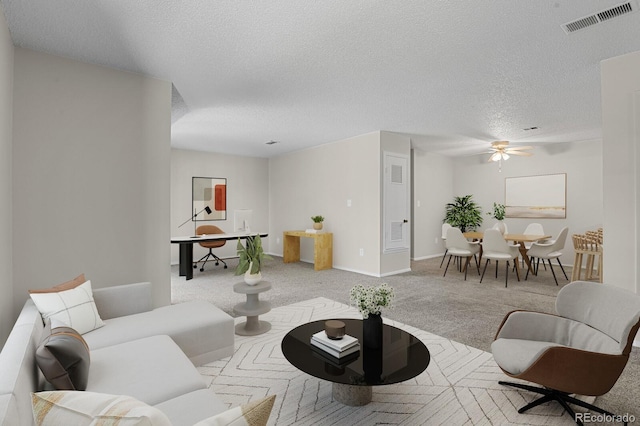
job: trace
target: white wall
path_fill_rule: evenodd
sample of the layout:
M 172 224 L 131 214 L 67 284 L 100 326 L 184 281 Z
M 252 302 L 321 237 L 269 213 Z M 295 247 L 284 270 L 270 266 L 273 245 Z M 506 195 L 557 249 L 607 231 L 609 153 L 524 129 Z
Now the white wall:
M 12 105 L 14 54 L 14 50 L 7 24 L 1 8 L 0 9 L 0 295 L 0 347 L 1 349 L 13 325 L 16 316 L 13 311 L 13 285 L 12 262 Z
M 178 236 L 192 235 L 194 231 L 194 223 L 190 222 L 180 228 L 177 227 L 190 217 L 192 210 L 192 177 L 218 177 L 227 179 L 227 220 L 197 222 L 197 224 L 209 224 L 217 226 L 227 232 L 233 232 L 234 218 L 233 214 L 235 209 L 253 209 L 253 222 L 249 227 L 254 231 L 262 232 L 269 231 L 269 163 L 267 159 L 172 149 L 171 154 L 171 237 Z M 236 257 L 236 241 L 214 250 L 219 257 Z M 208 253 L 208 249 L 194 245 L 194 259 L 196 260 Z M 179 261 L 178 246 L 172 244 L 171 253 L 171 263 L 176 265 Z M 267 247 L 271 238 L 266 238 L 263 243 Z
M 82 272 L 98 287 L 117 285 L 140 281 L 152 281 L 155 306 L 170 303 L 170 246 L 169 242 L 170 130 L 171 83 L 23 49 L 15 48 L 13 138 L 13 188 L 14 260 L 14 310 L 20 310 L 30 288 L 43 288 L 69 279 Z
M 601 62 L 601 83 L 603 140 L 605 148 L 603 156 L 604 203 L 604 243 L 606 247 L 604 274 L 604 281 L 640 294 L 639 273 L 640 263 L 638 245 L 640 234 L 638 211 L 640 200 L 640 185 L 638 171 L 640 167 L 640 151 L 637 146 L 640 142 L 640 52 L 636 52 Z
M 453 184 L 453 158 L 424 152 L 415 148 L 412 153 L 413 167 L 413 244 L 412 258 L 419 260 L 442 255 L 445 250 L 441 235 L 441 228 L 445 212 L 445 205 L 452 201 L 454 195 Z
M 381 211 L 380 198 L 380 131 L 351 138 L 280 156 L 269 160 L 270 204 L 270 237 L 269 251 L 282 256 L 282 232 L 288 230 L 303 230 L 312 227 L 311 215 L 325 215 L 324 230 L 333 233 L 333 267 L 375 276 L 380 276 L 381 235 L 380 230 Z M 308 262 L 313 262 L 313 247 L 311 239 L 301 238 L 301 258 Z M 358 255 L 361 247 L 364 251 L 364 256 Z M 351 200 L 351 207 L 347 207 L 347 200 Z
M 565 226 L 570 227 L 561 262 L 567 266 L 573 266 L 573 246 L 570 234 L 581 233 L 587 230 L 594 230 L 603 225 L 602 147 L 601 140 L 556 144 L 536 147 L 532 157 L 512 157 L 502 165 L 502 172 L 498 172 L 498 163 L 487 163 L 487 157 L 482 155 L 454 159 L 453 182 L 454 195 L 459 196 L 473 194 L 473 198 L 483 209 L 483 229 L 493 225 L 496 221 L 484 213 L 492 210 L 493 202 L 504 203 L 505 197 L 505 178 L 511 177 L 567 173 L 567 219 L 523 219 L 509 218 L 505 219 L 509 232 L 518 233 L 523 231 L 529 222 L 538 222 L 542 224 L 546 233 L 555 236 Z M 444 218 L 444 204 L 440 211 Z M 605 226 L 605 235 L 609 232 Z

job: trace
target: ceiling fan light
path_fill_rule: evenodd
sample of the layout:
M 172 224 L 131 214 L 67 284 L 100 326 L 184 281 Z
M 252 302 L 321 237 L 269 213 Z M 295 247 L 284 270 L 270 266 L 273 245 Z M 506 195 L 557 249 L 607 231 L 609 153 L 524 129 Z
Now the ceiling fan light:
M 498 161 L 501 159 L 501 154 L 498 152 L 496 152 L 491 155 L 490 160 L 491 161 L 497 162 Z
M 506 153 L 502 153 L 502 159 L 504 160 L 508 160 L 510 156 Z

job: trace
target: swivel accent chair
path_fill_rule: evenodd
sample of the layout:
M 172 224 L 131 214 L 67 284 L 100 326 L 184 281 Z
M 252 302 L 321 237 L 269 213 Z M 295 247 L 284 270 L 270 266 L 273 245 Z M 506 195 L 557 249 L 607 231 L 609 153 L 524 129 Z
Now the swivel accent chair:
M 209 249 L 209 253 L 204 256 L 193 264 L 193 268 L 196 269 L 199 262 L 204 261 L 200 269 L 201 272 L 204 271 L 204 267 L 208 260 L 215 260 L 216 267 L 221 261 L 224 265 L 224 269 L 228 268 L 226 262 L 213 253 L 212 249 L 221 247 L 226 244 L 226 240 L 221 240 L 219 241 L 209 241 L 199 242 L 200 246 L 204 247 Z M 196 231 L 196 235 L 224 234 L 222 230 L 216 226 L 210 225 L 202 225 L 197 227 Z
M 560 289 L 556 301 L 557 315 L 527 311 L 513 311 L 505 317 L 491 346 L 495 361 L 506 375 L 538 384 L 544 387 L 539 388 L 525 384 L 500 381 L 499 384 L 538 393 L 543 396 L 517 410 L 522 413 L 545 402 L 557 401 L 577 424 L 583 425 L 569 404 L 577 405 L 602 414 L 613 415 L 605 410 L 576 398 L 572 394 L 592 396 L 599 396 L 608 392 L 617 381 L 627 363 L 634 339 L 640 327 L 640 296 L 628 291 L 610 285 L 583 281 L 575 281 Z

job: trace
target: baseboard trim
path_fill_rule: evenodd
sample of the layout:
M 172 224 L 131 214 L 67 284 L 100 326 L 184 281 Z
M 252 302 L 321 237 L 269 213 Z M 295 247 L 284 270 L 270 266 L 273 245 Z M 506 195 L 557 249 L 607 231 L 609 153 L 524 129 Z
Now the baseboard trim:
M 415 257 L 410 260 L 416 261 L 425 260 L 436 258 L 440 258 L 445 254 L 443 253 L 439 253 L 441 254 L 436 254 L 419 257 Z

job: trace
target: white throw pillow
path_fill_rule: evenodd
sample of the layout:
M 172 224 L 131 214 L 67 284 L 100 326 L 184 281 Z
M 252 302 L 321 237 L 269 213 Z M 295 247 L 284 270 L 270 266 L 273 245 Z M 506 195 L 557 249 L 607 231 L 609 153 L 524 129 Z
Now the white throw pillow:
M 142 425 L 157 426 L 171 426 L 171 422 L 165 414 L 158 409 L 129 396 L 104 394 L 92 392 L 78 391 L 50 391 L 46 392 L 31 393 L 32 399 L 32 409 L 36 426 L 88 425 L 105 424 L 124 426 Z
M 275 400 L 275 395 L 271 395 L 259 400 L 253 401 L 238 407 L 232 408 L 224 412 L 201 421 L 193 426 L 266 426 Z
M 99 315 L 94 301 L 92 292 L 91 281 L 89 280 L 74 288 L 58 292 L 38 293 L 30 293 L 31 298 L 44 319 L 51 318 L 57 319 L 75 330 L 80 334 L 84 334 L 95 329 L 103 326 L 104 324 Z

